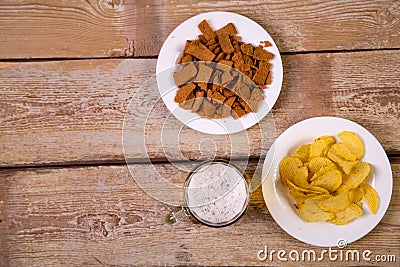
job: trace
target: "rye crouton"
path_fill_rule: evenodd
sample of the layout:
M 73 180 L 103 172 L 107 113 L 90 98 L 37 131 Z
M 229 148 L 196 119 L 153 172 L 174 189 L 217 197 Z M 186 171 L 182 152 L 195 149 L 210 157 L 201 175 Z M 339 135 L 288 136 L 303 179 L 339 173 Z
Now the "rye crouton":
M 267 68 L 265 67 L 260 67 L 255 73 L 253 77 L 253 81 L 258 85 L 265 85 L 267 77 L 269 72 Z
M 188 99 L 181 103 L 179 103 L 179 106 L 184 109 L 186 110 L 190 110 L 192 107 L 194 103 L 194 96 L 193 91 L 192 93 L 189 97 Z
M 261 60 L 268 61 L 272 59 L 273 59 L 274 55 L 266 50 L 259 46 L 260 47 L 256 47 L 254 51 L 254 58 L 257 60 Z
M 198 26 L 199 30 L 201 31 L 204 36 L 206 40 L 210 40 L 216 37 L 216 34 L 212 28 L 206 20 L 202 20 Z
M 213 72 L 213 68 L 209 66 L 202 62 L 199 62 L 198 65 L 198 71 L 196 76 L 194 80 L 196 82 L 201 82 L 208 83 L 210 79 Z
M 195 97 L 194 102 L 192 108 L 191 107 L 192 112 L 196 112 L 200 109 L 204 99 L 204 95 L 205 95 L 204 91 L 198 91 L 195 93 Z
M 210 102 L 206 97 L 203 101 L 202 109 L 204 112 L 205 117 L 209 118 L 213 118 L 214 115 L 216 111 L 216 106 Z
M 224 34 L 219 36 L 219 41 L 222 49 L 225 54 L 229 54 L 235 51 L 230 40 L 229 36 Z
M 237 119 L 241 117 L 246 114 L 245 110 L 243 109 L 238 105 L 236 106 L 235 106 L 231 112 L 232 117 L 235 119 Z
M 178 86 L 180 86 L 187 83 L 189 81 L 196 76 L 198 71 L 196 66 L 195 64 L 197 63 L 186 63 L 182 68 L 174 73 L 173 76 L 175 83 Z
M 193 60 L 192 56 L 187 54 L 184 54 L 179 62 L 179 64 L 185 63 L 188 62 L 192 62 Z
M 197 86 L 193 83 L 189 83 L 180 87 L 178 90 L 174 100 L 178 103 L 180 104 L 189 99 L 189 97 L 193 92 L 196 87 Z
M 237 32 L 236 27 L 232 24 L 234 23 L 229 23 L 220 29 L 216 31 L 217 36 L 226 35 L 232 36 L 237 34 Z
M 209 97 L 212 98 L 214 100 L 219 101 L 217 102 L 223 103 L 225 101 L 226 97 L 217 91 L 214 91 L 212 95 Z
M 232 67 L 233 63 L 232 61 L 222 59 L 222 61 L 221 59 L 218 63 L 226 65 L 230 67 Z
M 202 61 L 211 61 L 215 58 L 215 54 L 211 51 L 203 44 L 201 43 L 195 44 L 194 45 L 192 41 L 187 47 L 185 53 L 189 54 L 197 58 Z
M 242 53 L 249 56 L 253 56 L 254 50 L 253 46 L 250 44 L 242 44 L 240 48 L 241 48 Z

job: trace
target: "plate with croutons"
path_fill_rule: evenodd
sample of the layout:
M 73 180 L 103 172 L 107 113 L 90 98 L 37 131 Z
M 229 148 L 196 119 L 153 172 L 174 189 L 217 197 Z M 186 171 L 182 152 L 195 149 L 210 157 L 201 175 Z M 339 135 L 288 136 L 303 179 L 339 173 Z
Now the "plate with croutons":
M 244 16 L 229 12 L 210 12 L 197 15 L 185 21 L 172 31 L 165 41 L 160 51 L 156 69 L 158 89 L 165 104 L 171 113 L 185 125 L 201 132 L 212 134 L 228 134 L 242 131 L 256 124 L 268 114 L 278 98 L 281 89 L 283 77 L 283 69 L 280 53 L 273 39 L 264 28 L 252 20 Z

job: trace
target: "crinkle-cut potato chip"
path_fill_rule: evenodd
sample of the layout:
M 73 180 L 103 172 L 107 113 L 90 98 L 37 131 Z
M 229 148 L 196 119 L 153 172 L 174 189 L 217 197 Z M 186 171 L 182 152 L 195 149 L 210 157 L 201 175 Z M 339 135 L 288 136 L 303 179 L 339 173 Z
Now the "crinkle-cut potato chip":
M 357 163 L 360 161 L 348 161 L 340 157 L 335 150 L 331 148 L 331 149 L 328 150 L 327 157 L 334 162 L 341 168 L 342 168 L 345 174 L 349 174 L 354 166 L 358 164 Z
M 287 184 L 287 185 L 289 188 L 289 190 L 296 190 L 300 192 L 307 193 L 305 194 L 317 193 L 315 192 L 310 189 L 303 188 L 298 186 L 295 184 L 290 180 L 286 180 Z
M 307 194 L 326 195 L 328 195 L 329 197 L 330 194 L 328 190 L 322 187 L 318 186 L 311 186 L 308 188 L 299 187 L 291 181 L 289 180 L 287 180 L 287 185 L 289 188 L 289 190 L 293 189 L 304 193 Z
M 303 204 L 305 200 L 311 197 L 317 196 L 317 194 L 309 193 L 305 193 L 301 191 L 297 190 L 293 188 L 290 188 L 290 193 L 293 198 L 296 202 L 297 205 Z
M 317 195 L 325 194 L 329 195 L 329 191 L 327 189 L 320 187 L 316 186 L 312 186 L 308 189 L 300 187 L 294 184 L 292 181 L 288 180 L 287 181 L 287 187 L 288 185 L 289 189 L 293 189 L 298 191 L 303 192 L 307 194 L 319 194 Z
M 292 180 L 293 178 L 294 170 L 302 166 L 303 164 L 301 160 L 295 157 L 289 156 L 290 157 L 286 157 L 281 161 L 280 166 L 280 172 L 281 180 L 284 185 L 287 185 L 287 180 Z
M 360 188 L 364 191 L 364 195 L 361 199 L 365 202 L 372 214 L 376 214 L 377 211 L 379 206 L 379 196 L 375 189 L 371 186 L 369 184 L 363 183 L 360 186 Z
M 349 190 L 347 190 L 335 196 L 332 196 L 326 199 L 319 202 L 319 206 L 322 210 L 332 212 L 336 212 L 342 210 L 343 210 L 349 205 L 352 203 L 352 199 L 350 197 Z
M 321 136 L 314 140 L 310 147 L 310 158 L 319 157 L 325 156 L 330 147 L 336 142 L 335 138 L 332 136 Z
M 333 144 L 330 149 L 334 150 L 337 155 L 342 158 L 348 161 L 354 161 L 358 159 L 356 154 L 354 154 L 346 144 L 342 142 L 338 142 L 340 143 Z
M 322 168 L 326 166 L 332 167 L 333 168 L 337 168 L 335 164 L 329 159 L 325 157 L 315 157 L 311 159 L 310 160 L 308 164 L 309 171 L 311 174 L 315 174 L 316 173 Z
M 319 203 L 327 197 L 325 196 L 316 196 L 309 198 L 305 199 L 303 204 L 299 205 L 298 212 L 303 219 L 308 222 L 320 222 L 333 219 L 334 217 L 334 213 L 332 212 L 327 212 L 323 210 L 319 207 Z
M 281 182 L 289 188 L 290 194 L 296 203 L 299 215 L 307 222 L 317 222 L 326 221 L 338 225 L 343 225 L 362 215 L 362 205 L 361 200 L 365 202 L 372 214 L 376 214 L 379 204 L 379 197 L 376 191 L 369 184 L 363 183 L 371 172 L 371 166 L 366 162 L 361 161 L 365 153 L 364 144 L 357 134 L 347 131 L 343 131 L 338 135 L 342 142 L 336 143 L 334 136 L 322 136 L 314 140 L 313 144 L 305 144 L 298 147 L 293 156 L 289 156 L 283 159 L 280 164 Z
M 357 203 L 362 200 L 363 196 L 364 196 L 364 192 L 360 187 L 356 187 L 356 188 L 350 191 L 350 193 L 352 196 L 352 201 L 353 203 Z
M 369 174 L 371 168 L 368 162 L 358 162 L 357 164 L 352 170 L 349 174 L 344 176 L 342 184 L 338 190 L 338 192 L 342 192 L 341 191 L 354 189 L 362 183 Z
M 308 188 L 311 186 L 308 182 L 308 168 L 305 166 L 303 166 L 298 168 L 293 171 L 293 183 L 300 187 L 307 189 Z
M 310 157 L 310 150 L 311 144 L 306 144 L 301 146 L 294 152 L 294 156 L 298 158 L 304 163 L 308 162 Z
M 338 225 L 344 225 L 348 223 L 356 218 L 360 217 L 362 215 L 362 211 L 361 207 L 358 204 L 352 203 L 343 210 L 335 212 L 334 216 L 335 217 L 329 221 L 332 223 Z
M 329 171 L 334 170 L 336 170 L 339 171 L 342 175 L 342 171 L 341 173 L 340 170 L 335 166 L 337 165 L 327 165 L 325 166 L 324 166 L 318 171 L 310 178 L 310 182 L 313 182 L 315 179 Z
M 360 159 L 364 157 L 365 153 L 365 147 L 363 142 L 359 136 L 353 132 L 348 131 L 344 131 L 340 133 L 339 132 L 338 136 L 344 144 L 346 144 L 352 152 L 356 155 L 356 159 Z
M 334 190 L 338 189 L 342 182 L 342 176 L 340 171 L 336 169 L 337 170 L 333 169 L 334 170 L 329 170 L 322 174 L 323 175 L 318 176 L 312 181 L 311 185 L 319 186 L 326 189 L 331 192 L 336 191 Z
M 320 186 L 319 186 L 314 185 L 310 187 L 310 190 L 313 192 L 320 194 L 330 195 L 329 191 L 326 189 Z
M 358 203 L 352 203 L 355 204 L 361 208 L 362 208 L 362 203 L 360 202 L 356 202 Z

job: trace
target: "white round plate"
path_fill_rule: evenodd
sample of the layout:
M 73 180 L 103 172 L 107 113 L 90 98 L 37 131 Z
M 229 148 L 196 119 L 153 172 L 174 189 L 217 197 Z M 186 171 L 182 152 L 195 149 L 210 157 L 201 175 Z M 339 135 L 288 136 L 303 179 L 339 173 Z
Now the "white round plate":
M 333 117 L 317 117 L 302 121 L 290 127 L 278 137 L 269 152 L 265 160 L 262 173 L 263 181 L 262 187 L 264 199 L 269 210 L 272 216 L 282 229 L 295 238 L 306 243 L 317 246 L 329 247 L 338 246 L 343 248 L 344 244 L 348 244 L 361 238 L 370 232 L 380 221 L 388 208 L 392 192 L 393 181 L 390 163 L 384 150 L 375 137 L 366 129 L 354 122 L 345 119 Z M 361 160 L 371 164 L 374 171 L 372 179 L 366 181 L 378 192 L 380 199 L 379 209 L 375 215 L 371 214 L 366 205 L 363 205 L 363 214 L 362 216 L 343 226 L 338 226 L 327 222 L 313 223 L 306 222 L 298 215 L 294 206 L 295 201 L 291 197 L 288 188 L 282 185 L 279 172 L 279 165 L 282 159 L 287 156 L 292 155 L 301 144 L 312 143 L 315 138 L 324 135 L 331 135 L 337 138 L 337 134 L 345 130 L 352 131 L 361 137 L 365 145 L 365 157 Z
M 179 120 L 186 125 L 198 131 L 211 134 L 228 134 L 238 132 L 246 129 L 252 126 L 261 120 L 271 109 L 275 103 L 279 95 L 281 89 L 283 77 L 283 70 L 281 58 L 279 51 L 275 43 L 269 34 L 258 24 L 252 20 L 244 16 L 229 12 L 209 12 L 197 15 L 185 21 L 172 31 L 164 43 L 160 51 L 156 67 L 157 81 L 160 94 L 165 104 L 171 113 Z M 174 100 L 177 89 L 173 79 L 173 73 L 176 69 L 177 64 L 185 45 L 186 40 L 193 40 L 198 38 L 201 33 L 197 25 L 205 18 L 215 31 L 230 22 L 234 24 L 238 32 L 238 36 L 242 36 L 242 41 L 257 46 L 263 41 L 268 41 L 273 45 L 265 48 L 276 56 L 270 62 L 272 65 L 272 84 L 268 86 L 264 91 L 265 98 L 259 108 L 258 113 L 249 113 L 236 120 L 231 117 L 222 119 L 211 119 L 201 118 L 195 113 L 180 108 Z

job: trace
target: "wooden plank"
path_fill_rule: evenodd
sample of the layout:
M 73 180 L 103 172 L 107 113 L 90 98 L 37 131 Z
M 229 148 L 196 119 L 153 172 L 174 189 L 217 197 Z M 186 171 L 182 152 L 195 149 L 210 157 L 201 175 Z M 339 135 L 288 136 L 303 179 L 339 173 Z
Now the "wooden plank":
M 0 142 L 1 146 L 0 161 L 1 166 L 83 163 L 90 163 L 102 161 L 123 161 L 122 132 L 124 116 L 129 102 L 133 96 L 137 104 L 133 107 L 138 123 L 130 129 L 133 137 L 146 137 L 146 151 L 140 150 L 138 146 L 133 145 L 127 148 L 132 159 L 150 158 L 154 159 L 167 158 L 175 160 L 184 158 L 198 159 L 203 151 L 203 156 L 229 157 L 232 153 L 234 157 L 257 157 L 265 155 L 275 136 L 273 129 L 267 128 L 269 120 L 261 120 L 261 130 L 257 125 L 244 132 L 231 136 L 216 136 L 204 134 L 185 127 L 170 114 L 159 97 L 154 78 L 147 88 L 137 89 L 154 74 L 156 59 L 110 60 L 70 61 L 27 63 L 3 67 L 0 72 L 1 103 Z M 400 134 L 398 121 L 400 106 L 400 71 L 396 63 L 400 61 L 400 53 L 396 51 L 372 51 L 370 52 L 321 54 L 287 55 L 283 57 L 284 71 L 284 81 L 281 94 L 273 110 L 277 136 L 297 121 L 316 116 L 329 115 L 350 119 L 366 127 L 378 139 L 389 154 L 400 154 Z M 149 117 L 144 108 L 155 105 Z M 146 135 L 143 126 L 146 119 Z M 165 143 L 166 135 L 171 142 Z
M 291 265 L 295 262 L 281 262 L 275 257 L 273 261 L 260 262 L 257 258 L 257 252 L 267 246 L 271 250 L 297 250 L 314 249 L 319 256 L 323 249 L 305 244 L 286 234 L 274 221 L 270 215 L 264 202 L 260 188 L 251 195 L 250 205 L 243 217 L 233 225 L 223 228 L 210 228 L 190 220 L 185 220 L 175 225 L 167 225 L 163 219 L 173 207 L 156 200 L 145 194 L 129 175 L 126 166 L 98 166 L 94 167 L 36 168 L 0 170 L 2 185 L 0 189 L 0 197 L 4 202 L 0 207 L 0 258 L 5 266 L 81 266 L 104 265 L 108 266 L 191 265 L 195 266 L 200 265 Z M 394 183 L 392 199 L 388 211 L 376 228 L 363 238 L 349 245 L 345 250 L 371 250 L 374 256 L 379 254 L 394 255 L 399 259 L 400 217 L 400 164 L 392 164 Z M 174 184 L 181 186 L 187 174 L 171 165 L 158 164 L 154 166 L 160 174 Z M 152 165 L 140 164 L 135 166 L 144 176 L 151 174 Z M 376 263 L 361 260 L 358 262 L 350 262 L 345 265 L 372 265 Z M 306 262 L 306 266 L 322 266 L 319 262 Z M 384 266 L 396 266 L 395 263 L 386 262 Z M 324 262 L 329 264 L 329 259 L 326 254 Z M 247 169 L 250 175 L 254 166 Z
M 36 1 L 22 0 L 4 0 L 0 5 L 0 58 L 70 58 L 136 56 L 155 56 L 169 33 L 183 21 L 199 13 L 218 10 L 230 11 L 247 16 L 260 24 L 271 34 L 281 51 L 288 52 L 326 50 L 338 50 L 400 48 L 400 11 L 398 1 L 393 0 L 365 1 L 330 1 L 326 0 L 314 1 L 254 1 L 250 2 L 244 0 L 226 1 L 218 1 L 172 0 L 166 1 L 148 0 L 144 1 L 124 0 L 103 0 L 69 1 L 47 0 Z

